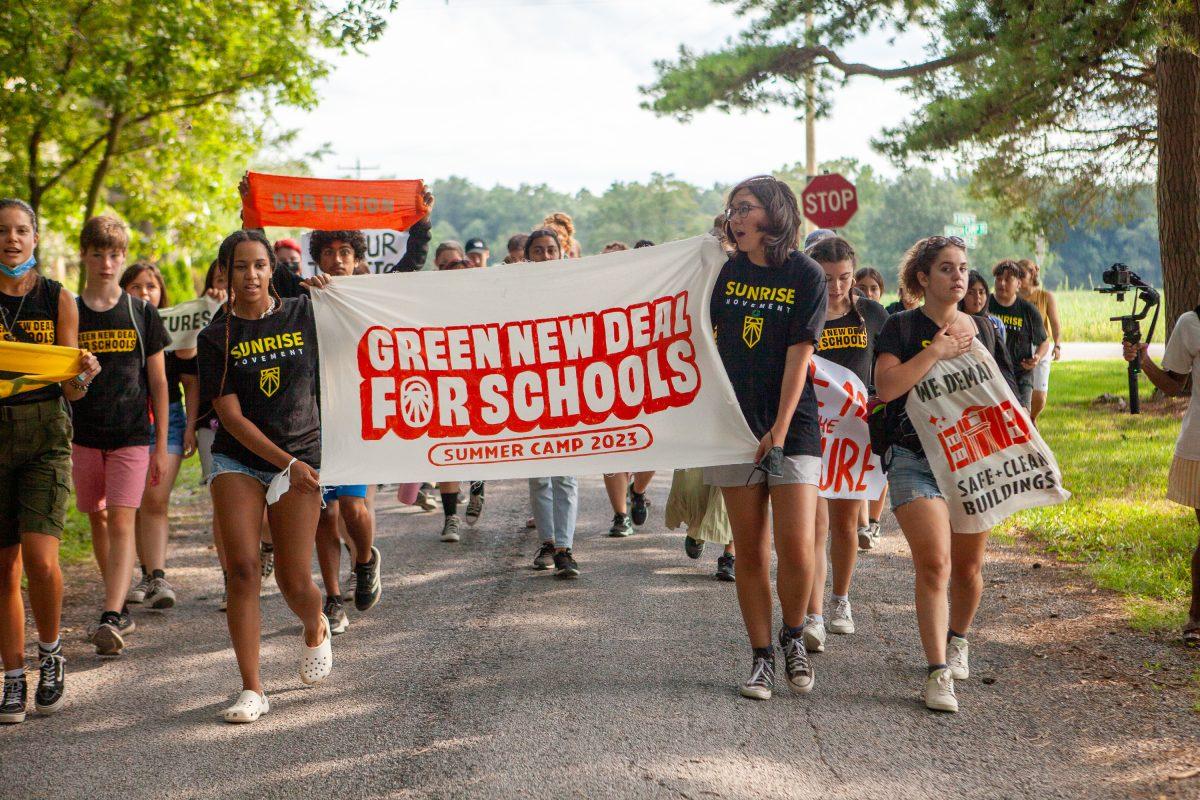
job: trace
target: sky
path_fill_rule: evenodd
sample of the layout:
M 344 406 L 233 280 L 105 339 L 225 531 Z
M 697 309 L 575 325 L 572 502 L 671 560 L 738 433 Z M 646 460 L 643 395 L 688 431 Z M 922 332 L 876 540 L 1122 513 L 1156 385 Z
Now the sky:
M 545 183 L 560 191 L 602 191 L 615 181 L 643 181 L 656 171 L 702 185 L 731 182 L 804 159 L 804 124 L 789 110 L 744 114 L 700 113 L 687 124 L 641 109 L 639 87 L 655 80 L 654 60 L 672 59 L 681 43 L 699 51 L 714 49 L 744 26 L 729 7 L 706 0 L 402 0 L 383 36 L 360 55 L 335 56 L 331 75 L 319 84 L 320 107 L 310 112 L 284 108 L 278 115 L 281 126 L 301 131 L 292 153 L 311 152 L 328 142 L 332 152 L 313 166 L 320 177 L 353 177 L 352 165 L 362 163 L 362 177 L 440 178 L 458 174 L 481 186 Z M 869 145 L 882 128 L 900 123 L 913 104 L 894 84 L 860 76 L 837 91 L 831 116 L 817 123 L 817 159 L 852 157 L 890 173 L 895 171 Z M 883 36 L 873 36 L 844 50 L 844 57 L 887 66 L 921 59 L 920 38 L 910 36 L 891 46 Z

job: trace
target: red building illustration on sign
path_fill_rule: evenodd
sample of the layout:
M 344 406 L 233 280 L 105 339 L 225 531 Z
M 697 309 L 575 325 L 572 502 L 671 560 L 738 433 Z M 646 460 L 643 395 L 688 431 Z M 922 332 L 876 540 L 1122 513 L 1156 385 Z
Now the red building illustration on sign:
M 998 405 L 990 406 L 971 406 L 966 409 L 959 420 L 938 433 L 939 440 L 952 472 L 968 466 L 995 453 L 1002 451 L 1013 445 L 1018 445 L 1030 441 L 1030 430 L 1029 423 L 1021 409 L 1014 407 L 1011 401 L 1006 400 Z

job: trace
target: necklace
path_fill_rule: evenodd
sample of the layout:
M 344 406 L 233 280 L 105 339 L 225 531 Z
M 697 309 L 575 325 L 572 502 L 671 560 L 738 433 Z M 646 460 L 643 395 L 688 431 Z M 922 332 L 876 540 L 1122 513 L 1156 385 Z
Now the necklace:
M 259 319 L 262 319 L 268 316 L 274 312 L 276 308 L 276 302 L 273 296 L 270 299 L 270 304 L 266 310 L 260 315 Z
M 15 333 L 17 324 L 25 302 L 28 297 L 32 292 L 32 287 L 22 295 L 17 309 L 10 323 L 6 310 L 0 305 L 0 316 L 2 316 L 2 321 L 4 330 L 2 339 L 11 342 L 18 341 Z

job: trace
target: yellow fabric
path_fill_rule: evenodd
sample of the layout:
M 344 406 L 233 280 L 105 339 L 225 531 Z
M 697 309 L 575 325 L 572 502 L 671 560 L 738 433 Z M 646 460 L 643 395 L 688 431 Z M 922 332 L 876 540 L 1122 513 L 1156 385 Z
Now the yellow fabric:
M 1041 288 L 1034 288 L 1029 291 L 1029 295 L 1027 299 L 1035 306 L 1043 318 L 1045 332 L 1049 337 L 1051 334 L 1050 322 L 1048 314 L 1048 292 Z
M 11 378 L 0 378 L 0 399 L 70 379 L 83 371 L 80 362 L 82 353 L 79 349 L 52 345 L 30 344 L 20 342 L 0 341 L 0 373 L 17 375 Z
M 668 528 L 673 530 L 686 525 L 688 535 L 695 539 L 726 545 L 732 543 L 732 534 L 720 488 L 704 485 L 701 469 L 675 470 L 666 509 L 666 523 Z

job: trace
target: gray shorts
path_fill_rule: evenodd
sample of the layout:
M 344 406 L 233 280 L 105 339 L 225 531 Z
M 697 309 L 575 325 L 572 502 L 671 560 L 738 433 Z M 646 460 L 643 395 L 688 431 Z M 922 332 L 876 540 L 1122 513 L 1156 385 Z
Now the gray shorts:
M 706 485 L 721 487 L 732 487 L 762 484 L 765 480 L 768 486 L 807 484 L 818 486 L 822 467 L 822 459 L 816 456 L 785 456 L 781 476 L 769 476 L 761 470 L 756 470 L 753 463 L 707 467 L 703 468 L 703 480 Z

